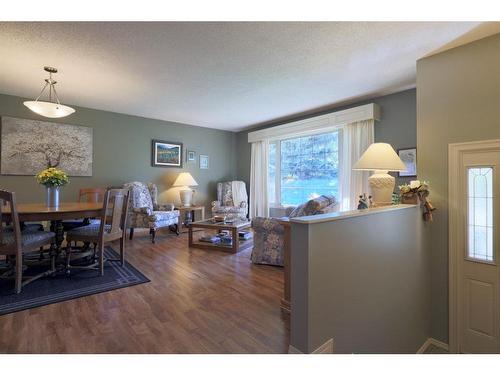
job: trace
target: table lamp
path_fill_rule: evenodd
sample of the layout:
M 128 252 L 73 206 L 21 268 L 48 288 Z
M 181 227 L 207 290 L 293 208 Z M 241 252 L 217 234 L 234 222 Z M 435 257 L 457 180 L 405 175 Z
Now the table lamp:
M 175 188 L 180 186 L 184 188 L 179 191 L 180 195 L 180 198 L 182 206 L 187 207 L 192 206 L 192 198 L 195 190 L 190 189 L 190 186 L 198 186 L 197 182 L 194 179 L 189 172 L 182 172 L 176 179 L 173 185 Z
M 373 202 L 375 206 L 382 206 L 392 204 L 392 195 L 395 185 L 395 178 L 389 175 L 387 171 L 405 171 L 406 168 L 403 162 L 396 153 L 390 144 L 384 143 L 372 143 L 367 149 L 353 167 L 353 170 L 370 171 L 375 171 L 369 178 L 369 183 Z

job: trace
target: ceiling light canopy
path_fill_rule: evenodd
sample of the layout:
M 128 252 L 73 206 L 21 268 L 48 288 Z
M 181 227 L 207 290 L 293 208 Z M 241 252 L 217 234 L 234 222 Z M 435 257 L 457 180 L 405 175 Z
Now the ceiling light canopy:
M 75 112 L 75 109 L 60 103 L 55 87 L 56 81 L 52 79 L 52 73 L 57 73 L 57 69 L 52 67 L 45 67 L 43 69 L 49 73 L 49 78 L 44 80 L 46 82 L 39 95 L 34 101 L 25 101 L 24 105 L 34 112 L 42 116 L 52 118 L 59 118 L 67 116 Z M 49 101 L 38 101 L 47 87 L 49 85 Z M 53 95 L 55 100 L 53 102 Z

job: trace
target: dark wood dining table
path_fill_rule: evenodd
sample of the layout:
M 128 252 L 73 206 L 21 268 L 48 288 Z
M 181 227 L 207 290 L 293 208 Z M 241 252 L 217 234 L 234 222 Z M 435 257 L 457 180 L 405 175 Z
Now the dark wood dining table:
M 17 204 L 17 210 L 20 222 L 47 221 L 51 221 L 51 226 L 50 230 L 56 234 L 56 243 L 59 248 L 64 238 L 64 234 L 62 221 L 67 220 L 89 218 L 100 217 L 102 212 L 103 204 L 101 203 L 73 202 L 67 202 L 61 203 L 56 207 L 49 207 L 44 203 L 23 203 Z M 8 206 L 2 209 L 2 221 L 10 222 L 10 210 Z

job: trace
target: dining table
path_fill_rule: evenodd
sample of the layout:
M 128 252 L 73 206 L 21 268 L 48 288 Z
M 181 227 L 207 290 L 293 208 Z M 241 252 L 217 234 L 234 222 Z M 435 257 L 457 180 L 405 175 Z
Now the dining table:
M 69 220 L 91 218 L 100 217 L 102 212 L 103 206 L 102 202 L 93 203 L 85 202 L 64 202 L 55 207 L 49 207 L 44 203 L 21 203 L 17 204 L 17 210 L 20 222 L 31 222 L 48 221 L 51 223 L 50 230 L 56 234 L 56 244 L 59 249 L 64 239 L 63 220 Z M 11 222 L 11 212 L 9 206 L 2 208 L 1 220 L 7 222 Z

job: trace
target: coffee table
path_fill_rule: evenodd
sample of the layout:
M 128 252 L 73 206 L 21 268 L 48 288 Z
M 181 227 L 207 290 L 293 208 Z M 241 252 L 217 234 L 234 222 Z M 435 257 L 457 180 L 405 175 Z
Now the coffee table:
M 231 223 L 219 222 L 214 221 L 214 219 L 208 219 L 206 220 L 197 221 L 191 223 L 188 230 L 189 242 L 189 247 L 210 250 L 214 249 L 234 253 L 247 249 L 253 246 L 253 238 L 245 240 L 239 238 L 238 232 L 251 226 L 251 220 L 237 220 Z M 219 233 L 223 230 L 229 230 L 233 239 L 232 245 L 230 245 L 219 243 L 214 244 L 193 239 L 193 231 L 197 228 L 215 231 Z

